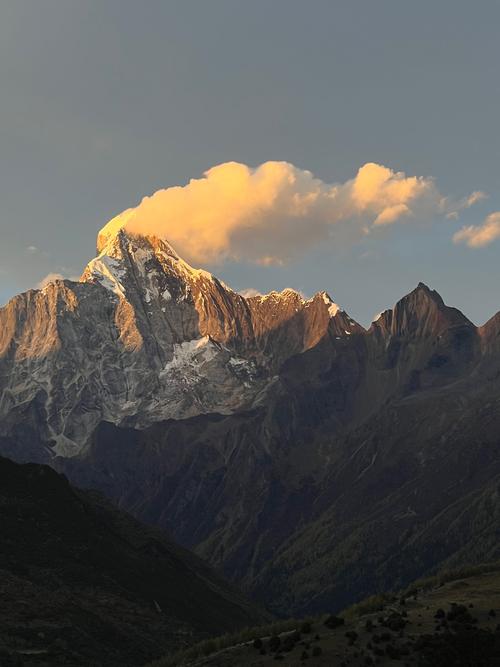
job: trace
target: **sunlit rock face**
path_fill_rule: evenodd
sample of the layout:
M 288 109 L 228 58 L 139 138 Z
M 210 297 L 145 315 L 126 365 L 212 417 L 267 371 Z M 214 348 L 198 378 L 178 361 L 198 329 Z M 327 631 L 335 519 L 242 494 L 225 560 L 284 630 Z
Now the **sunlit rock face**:
M 278 370 L 286 359 L 313 346 L 329 331 L 343 337 L 361 329 L 323 293 L 307 301 L 293 290 L 245 299 L 206 271 L 191 268 L 164 239 L 133 235 L 119 229 L 99 233 L 97 257 L 88 263 L 79 282 L 59 280 L 16 297 L 0 311 L 0 428 L 4 435 L 32 430 L 47 452 L 69 457 L 83 450 L 100 420 L 140 428 L 167 418 L 182 418 L 213 412 L 228 414 L 258 404 L 276 380 Z

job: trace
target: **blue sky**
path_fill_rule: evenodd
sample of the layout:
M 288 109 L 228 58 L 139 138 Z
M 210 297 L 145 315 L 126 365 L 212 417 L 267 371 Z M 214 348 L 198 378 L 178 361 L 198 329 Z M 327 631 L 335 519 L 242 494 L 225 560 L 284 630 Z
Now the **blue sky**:
M 447 302 L 460 308 L 478 325 L 500 309 L 499 239 L 478 249 L 451 242 L 462 225 L 481 225 L 487 215 L 500 210 L 500 115 L 499 42 L 500 5 L 497 1 L 425 0 L 416 3 L 382 0 L 300 0 L 195 0 L 133 2 L 128 0 L 4 0 L 0 5 L 0 241 L 0 301 L 34 285 L 49 272 L 76 275 L 94 254 L 96 232 L 109 219 L 158 189 L 188 182 L 215 165 L 233 160 L 255 167 L 269 160 L 287 161 L 327 183 L 346 183 L 365 163 L 374 162 L 411 176 L 432 177 L 440 193 L 457 201 L 480 189 L 489 197 L 460 212 L 459 221 L 431 211 L 426 220 L 408 221 L 359 240 L 332 239 L 311 247 L 283 266 L 263 266 L 244 259 L 206 265 L 237 289 L 252 288 L 264 291 L 292 286 L 308 294 L 324 288 L 362 324 L 422 281 L 437 289 Z

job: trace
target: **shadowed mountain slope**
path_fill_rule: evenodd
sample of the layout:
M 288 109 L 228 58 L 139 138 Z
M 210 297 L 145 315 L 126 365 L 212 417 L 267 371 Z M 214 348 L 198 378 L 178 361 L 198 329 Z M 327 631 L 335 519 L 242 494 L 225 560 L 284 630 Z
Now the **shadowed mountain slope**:
M 0 458 L 0 619 L 0 664 L 5 665 L 32 664 L 111 665 L 141 665 L 155 656 L 201 637 L 253 625 L 267 616 L 216 575 L 198 558 L 169 541 L 161 532 L 144 526 L 97 496 L 72 488 L 64 478 L 48 467 L 35 464 L 20 465 Z

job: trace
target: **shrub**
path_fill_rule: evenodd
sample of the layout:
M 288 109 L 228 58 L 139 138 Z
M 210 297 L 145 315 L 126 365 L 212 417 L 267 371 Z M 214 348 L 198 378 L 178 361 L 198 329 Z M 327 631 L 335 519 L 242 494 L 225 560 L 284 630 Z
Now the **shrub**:
M 325 619 L 324 624 L 325 626 L 331 629 L 334 629 L 343 625 L 344 625 L 345 622 L 343 618 L 334 615 L 330 615 Z
M 278 650 L 280 646 L 281 642 L 280 637 L 276 636 L 278 635 L 274 635 L 270 638 L 269 643 L 269 649 L 274 652 Z

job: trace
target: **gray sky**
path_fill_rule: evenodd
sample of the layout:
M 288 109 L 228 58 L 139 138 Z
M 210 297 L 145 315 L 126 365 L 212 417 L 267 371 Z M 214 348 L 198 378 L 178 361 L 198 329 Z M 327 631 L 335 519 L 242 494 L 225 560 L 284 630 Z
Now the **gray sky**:
M 184 184 L 217 164 L 233 160 L 255 167 L 268 160 L 285 160 L 331 184 L 351 180 L 362 165 L 372 161 L 413 176 L 433 177 L 440 194 L 458 201 L 478 189 L 489 197 L 461 211 L 459 220 L 431 211 L 424 221 L 408 221 L 352 242 L 333 238 L 309 248 L 284 266 L 264 266 L 243 260 L 207 266 L 236 289 L 253 288 L 263 291 L 291 286 L 309 294 L 324 288 L 362 324 L 422 281 L 438 290 L 447 302 L 462 309 L 477 324 L 500 309 L 500 238 L 477 249 L 451 239 L 463 225 L 481 226 L 487 215 L 500 210 L 500 78 L 498 74 L 500 5 L 497 1 L 425 0 L 410 3 L 399 0 L 144 0 L 0 0 L 0 301 L 34 285 L 49 272 L 76 275 L 94 254 L 96 232 L 108 219 L 160 188 Z

